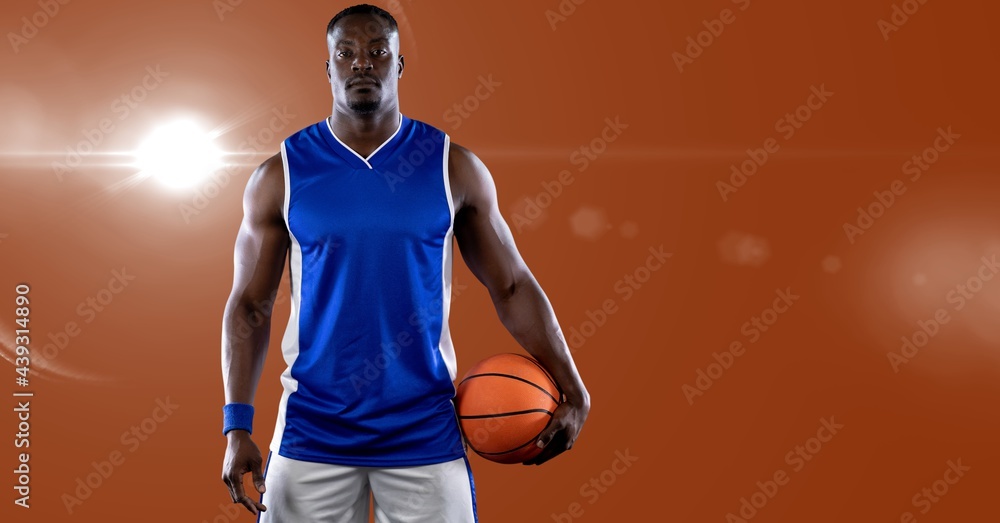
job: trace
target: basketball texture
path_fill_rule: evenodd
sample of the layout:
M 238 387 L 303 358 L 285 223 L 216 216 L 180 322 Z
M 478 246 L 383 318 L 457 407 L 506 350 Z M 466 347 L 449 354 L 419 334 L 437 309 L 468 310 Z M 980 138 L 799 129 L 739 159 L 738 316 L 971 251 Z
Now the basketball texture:
M 479 455 L 489 460 L 503 464 L 522 463 L 537 455 L 541 450 L 535 443 L 538 436 L 547 425 L 561 400 L 561 393 L 549 374 L 532 358 L 508 352 L 484 359 L 470 369 L 458 386 L 456 404 L 460 425 L 469 447 Z

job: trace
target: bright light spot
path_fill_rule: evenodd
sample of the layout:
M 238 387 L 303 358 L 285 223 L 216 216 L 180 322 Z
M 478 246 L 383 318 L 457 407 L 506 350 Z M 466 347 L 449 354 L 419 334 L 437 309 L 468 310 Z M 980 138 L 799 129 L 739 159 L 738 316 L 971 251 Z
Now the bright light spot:
M 190 187 L 223 166 L 222 151 L 214 145 L 212 137 L 192 121 L 181 120 L 158 127 L 136 150 L 136 165 L 143 173 L 156 178 L 165 184 L 174 187 Z
M 599 239 L 607 230 L 612 228 L 603 209 L 587 206 L 583 206 L 576 210 L 570 217 L 570 223 L 573 233 L 578 236 L 593 241 Z
M 731 265 L 757 267 L 762 266 L 770 257 L 771 253 L 768 240 L 764 238 L 735 230 L 731 230 L 718 240 L 717 247 L 722 261 Z
M 635 238 L 638 234 L 638 224 L 632 221 L 624 221 L 619 227 L 619 231 L 622 236 L 626 238 Z
M 840 271 L 842 267 L 842 262 L 840 258 L 832 255 L 828 255 L 822 260 L 821 264 L 824 271 L 828 273 L 832 274 L 836 273 Z

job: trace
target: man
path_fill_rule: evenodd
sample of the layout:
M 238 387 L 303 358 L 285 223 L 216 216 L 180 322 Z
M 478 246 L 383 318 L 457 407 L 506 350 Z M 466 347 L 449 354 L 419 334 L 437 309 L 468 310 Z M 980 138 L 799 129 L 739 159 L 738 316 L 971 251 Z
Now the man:
M 572 447 L 588 414 L 590 401 L 548 300 L 520 256 L 498 208 L 494 182 L 487 168 L 473 153 L 453 143 L 443 131 L 400 114 L 397 87 L 404 68 L 396 22 L 388 12 L 370 5 L 357 5 L 338 13 L 327 26 L 329 57 L 326 68 L 334 99 L 332 116 L 293 134 L 281 143 L 281 152 L 265 161 L 249 178 L 244 198 L 244 217 L 236 240 L 234 285 L 224 312 L 222 362 L 226 400 L 224 429 L 228 442 L 222 475 L 233 499 L 267 522 L 367 522 L 371 494 L 377 521 L 475 522 L 474 487 L 453 404 L 456 363 L 448 327 L 453 237 L 470 269 L 488 290 L 501 321 L 517 341 L 551 373 L 565 397 L 536 443 L 543 451 L 527 464 L 540 464 Z M 253 400 L 268 345 L 270 312 L 288 252 L 292 309 L 281 347 L 288 367 L 281 376 L 283 391 L 266 469 L 261 473 L 262 455 L 250 437 Z M 245 493 L 242 477 L 249 472 L 262 500 L 254 501 Z

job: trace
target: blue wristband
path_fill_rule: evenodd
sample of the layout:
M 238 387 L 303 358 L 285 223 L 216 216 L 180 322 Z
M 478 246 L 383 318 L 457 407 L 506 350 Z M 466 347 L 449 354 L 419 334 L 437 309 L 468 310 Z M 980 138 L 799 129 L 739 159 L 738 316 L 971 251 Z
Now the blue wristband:
M 252 434 L 252 421 L 254 412 L 254 408 L 251 404 L 237 403 L 229 403 L 223 406 L 224 422 L 223 435 L 227 434 L 230 430 L 240 429 Z

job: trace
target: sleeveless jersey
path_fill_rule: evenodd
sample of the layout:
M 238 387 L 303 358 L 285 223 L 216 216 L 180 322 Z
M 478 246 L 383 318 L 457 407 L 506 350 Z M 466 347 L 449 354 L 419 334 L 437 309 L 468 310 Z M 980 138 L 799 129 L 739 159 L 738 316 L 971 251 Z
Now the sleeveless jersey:
M 454 209 L 449 183 L 448 162 L 449 136 L 437 128 L 401 115 L 397 131 L 365 159 L 336 137 L 327 119 L 299 130 L 281 143 L 285 182 L 283 213 L 290 239 L 291 312 L 281 345 L 287 367 L 280 378 L 283 388 L 271 450 L 287 458 L 352 466 L 414 466 L 445 462 L 465 455 L 454 406 L 456 361 L 448 324 L 450 306 Z

